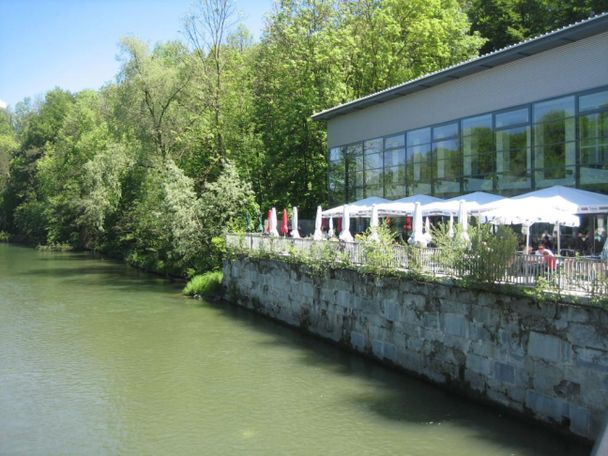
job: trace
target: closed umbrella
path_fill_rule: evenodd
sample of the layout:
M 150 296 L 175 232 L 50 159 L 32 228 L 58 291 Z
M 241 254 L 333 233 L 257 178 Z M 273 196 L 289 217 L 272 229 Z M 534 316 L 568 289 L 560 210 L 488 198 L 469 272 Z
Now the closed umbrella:
M 282 217 L 281 234 L 284 236 L 286 236 L 289 230 L 288 225 L 288 216 L 286 208 L 283 209 Z
M 272 222 L 272 209 L 269 209 L 268 212 L 266 226 L 266 230 L 265 231 L 270 234 Z
M 329 218 L 328 227 L 328 236 L 329 238 L 333 237 L 335 233 L 333 225 L 333 217 L 331 217 Z
M 379 239 L 378 232 L 377 233 L 378 223 L 378 208 L 376 204 L 372 205 L 371 215 L 370 226 L 371 230 L 370 239 L 376 241 L 380 240 Z
M 450 238 L 453 238 L 454 236 L 454 228 L 453 219 L 453 215 L 450 215 L 448 230 L 448 233 L 447 233 Z
M 422 211 L 420 203 L 416 201 L 415 205 L 413 219 L 413 232 L 412 236 L 408 240 L 408 244 L 417 246 L 426 247 L 426 241 L 424 237 L 423 228 L 423 224 Z
M 293 209 L 292 222 L 292 226 L 291 237 L 296 238 L 300 238 L 300 235 L 298 229 L 298 209 L 294 205 Z
M 246 215 L 246 232 L 250 232 L 253 231 L 253 226 L 250 214 L 248 210 L 245 215 Z
M 277 217 L 276 208 L 273 207 L 271 211 L 271 218 L 270 235 L 273 236 L 278 237 L 279 235 L 278 231 L 277 230 L 277 222 L 278 224 Z
M 258 224 L 257 231 L 259 232 L 263 232 L 264 230 L 263 219 L 261 214 L 259 214 L 258 217 Z
M 459 224 L 461 228 L 460 232 L 463 241 L 467 242 L 469 241 L 468 228 L 468 216 L 466 208 L 465 201 L 461 200 L 459 204 L 459 214 L 458 216 L 459 220 Z
M 425 221 L 425 225 L 424 234 L 427 244 L 432 240 L 432 237 L 430 227 L 430 222 L 429 217 L 426 217 Z
M 352 242 L 353 238 L 350 232 L 350 218 L 349 209 L 348 205 L 344 205 L 343 209 L 342 224 L 342 231 L 340 232 L 339 239 L 343 241 L 347 241 Z
M 323 235 L 321 227 L 322 227 L 322 209 L 320 205 L 317 208 L 317 210 L 315 222 L 315 230 L 313 235 L 313 239 L 316 240 L 321 240 L 323 239 Z

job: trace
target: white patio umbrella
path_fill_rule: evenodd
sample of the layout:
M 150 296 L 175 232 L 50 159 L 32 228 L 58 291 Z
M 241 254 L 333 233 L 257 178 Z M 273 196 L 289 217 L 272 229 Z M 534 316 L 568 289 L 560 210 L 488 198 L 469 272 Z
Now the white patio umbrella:
M 502 224 L 521 224 L 524 228 L 523 230 L 526 234 L 526 245 L 529 246 L 529 227 L 535 223 L 545 223 L 557 225 L 558 239 L 558 253 L 561 246 L 560 244 L 559 231 L 562 225 L 573 227 L 577 227 L 581 224 L 579 217 L 568 212 L 540 203 L 538 198 L 532 197 L 524 199 L 513 199 L 503 203 L 500 207 L 482 213 L 480 220 L 497 225 Z
M 371 206 L 374 204 L 387 203 L 391 201 L 380 197 L 370 197 L 346 204 L 349 206 L 349 213 L 351 217 L 370 217 L 371 211 Z M 334 216 L 339 216 L 343 214 L 343 209 L 345 205 L 342 205 L 323 211 L 323 217 L 326 218 Z
M 273 207 L 271 213 L 271 219 L 270 224 L 271 222 L 270 229 L 270 235 L 274 237 L 278 237 L 279 235 L 277 228 L 277 216 L 276 209 L 277 208 Z
M 352 242 L 353 238 L 350 232 L 350 221 L 349 206 L 345 204 L 343 208 L 342 227 L 342 231 L 339 236 L 340 240 Z
M 315 223 L 315 230 L 313 235 L 313 239 L 316 240 L 322 240 L 323 238 L 322 227 L 322 207 L 319 205 L 317 208 Z
M 408 244 L 412 245 L 416 245 L 426 247 L 426 241 L 424 237 L 423 228 L 423 224 L 422 211 L 420 203 L 416 202 L 414 211 L 413 220 L 413 228 L 414 228 L 412 236 L 408 240 Z
M 461 200 L 459 206 L 459 213 L 458 218 L 459 218 L 458 222 L 461 227 L 461 234 L 462 238 L 465 242 L 469 242 L 468 227 L 468 216 L 466 206 L 466 202 L 463 200 Z
M 454 230 L 453 215 L 450 214 L 449 224 L 448 227 L 448 231 L 447 235 L 451 238 L 455 237 L 454 236 Z
M 377 233 L 378 223 L 378 208 L 376 204 L 375 203 L 372 207 L 370 224 L 371 232 L 370 239 L 376 241 L 380 240 L 379 239 L 378 232 Z
M 333 225 L 333 217 L 331 217 L 329 218 L 328 227 L 328 232 L 327 234 L 329 238 L 333 237 L 335 234 L 334 228 Z
M 295 205 L 293 208 L 292 223 L 291 237 L 294 238 L 300 238 L 300 235 L 298 229 L 298 209 Z

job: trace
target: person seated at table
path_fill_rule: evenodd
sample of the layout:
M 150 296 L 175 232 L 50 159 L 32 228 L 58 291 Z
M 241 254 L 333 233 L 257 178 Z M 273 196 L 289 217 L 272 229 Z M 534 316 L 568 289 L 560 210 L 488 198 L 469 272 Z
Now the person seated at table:
M 557 263 L 555 256 L 551 250 L 547 248 L 545 248 L 545 244 L 541 242 L 535 254 L 538 256 L 542 256 L 547 268 L 551 270 L 555 270 Z

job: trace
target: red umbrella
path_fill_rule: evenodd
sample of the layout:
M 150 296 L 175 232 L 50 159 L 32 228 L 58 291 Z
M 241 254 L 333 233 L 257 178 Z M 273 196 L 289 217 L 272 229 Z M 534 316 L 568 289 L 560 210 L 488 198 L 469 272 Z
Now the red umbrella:
M 288 218 L 287 211 L 284 207 L 282 217 L 281 233 L 285 236 L 287 235 L 288 231 Z
M 272 210 L 270 208 L 268 211 L 268 215 L 266 228 L 266 232 L 270 233 L 271 225 L 272 214 Z

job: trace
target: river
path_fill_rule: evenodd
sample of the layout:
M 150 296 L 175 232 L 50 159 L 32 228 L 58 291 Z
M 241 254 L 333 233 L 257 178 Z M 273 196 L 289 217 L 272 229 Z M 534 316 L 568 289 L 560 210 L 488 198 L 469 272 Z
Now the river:
M 0 455 L 118 454 L 203 455 L 484 455 L 586 455 L 590 449 L 528 423 L 522 423 L 491 408 L 480 406 L 228 304 L 213 304 L 181 296 L 179 286 L 112 261 L 93 258 L 84 254 L 43 252 L 0 243 Z

